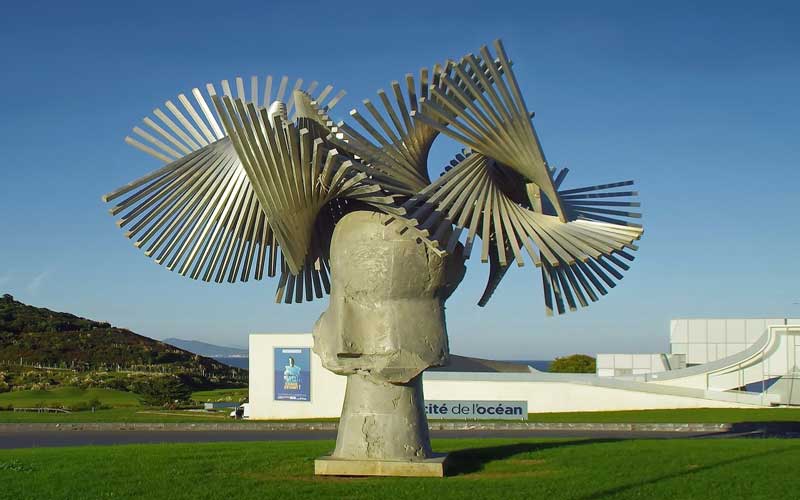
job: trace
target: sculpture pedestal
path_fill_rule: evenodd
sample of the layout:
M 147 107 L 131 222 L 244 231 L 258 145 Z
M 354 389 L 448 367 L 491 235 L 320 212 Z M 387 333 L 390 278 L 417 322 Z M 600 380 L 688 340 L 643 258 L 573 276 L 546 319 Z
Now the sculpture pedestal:
M 356 476 L 384 476 L 407 477 L 441 477 L 445 476 L 447 455 L 445 454 L 417 461 L 396 461 L 368 459 L 370 460 L 341 459 L 330 456 L 322 457 L 315 460 L 315 475 Z
M 366 460 L 372 459 L 385 460 L 423 460 L 432 456 L 427 421 L 424 409 L 421 374 L 415 377 L 405 384 L 393 384 L 360 374 L 347 376 L 346 392 L 338 430 L 336 446 L 332 458 Z
M 378 380 L 366 374 L 348 375 L 346 392 L 338 430 L 336 447 L 331 456 L 318 459 L 315 463 L 315 475 L 366 475 L 433 476 L 441 477 L 444 473 L 444 456 L 434 456 L 431 449 L 422 388 L 422 376 L 418 375 L 406 384 L 394 384 Z

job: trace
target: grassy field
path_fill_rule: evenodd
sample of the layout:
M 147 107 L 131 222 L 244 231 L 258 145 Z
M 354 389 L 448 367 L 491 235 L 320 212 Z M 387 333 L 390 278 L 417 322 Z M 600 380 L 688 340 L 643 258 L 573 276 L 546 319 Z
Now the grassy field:
M 228 416 L 229 411 L 221 411 L 213 413 L 201 412 L 192 412 L 181 410 L 168 410 L 152 409 L 141 407 L 124 407 L 101 410 L 77 412 L 67 414 L 10 412 L 6 411 L 0 413 L 0 423 L 142 423 L 188 423 L 209 422 L 213 423 L 228 422 L 235 424 Z
M 456 474 L 443 479 L 389 478 L 322 478 L 313 476 L 313 458 L 331 451 L 333 441 L 140 445 L 95 447 L 0 450 L 0 497 L 12 499 L 58 498 L 63 499 L 108 498 L 188 499 L 230 497 L 240 499 L 288 498 L 407 499 L 435 498 L 439 500 L 475 498 L 486 499 L 546 498 L 555 499 L 796 499 L 795 464 L 800 462 L 800 441 L 767 439 L 598 441 L 594 440 L 552 440 L 465 439 L 433 441 L 436 451 L 451 451 Z
M 0 394 L 0 407 L 11 405 L 17 408 L 30 407 L 55 407 L 90 401 L 94 399 L 113 408 L 94 411 L 83 411 L 66 414 L 60 413 L 37 413 L 0 411 L 0 423 L 63 423 L 112 422 L 122 422 L 157 423 L 164 422 L 183 423 L 228 421 L 229 410 L 211 413 L 205 412 L 171 411 L 145 407 L 141 405 L 138 394 L 108 389 L 82 389 L 70 387 L 41 391 L 15 391 Z M 208 400 L 217 400 L 232 391 L 227 389 L 218 391 L 205 391 L 193 394 L 194 399 L 201 402 L 206 399 L 197 399 L 199 393 Z
M 82 389 L 75 387 L 64 387 L 47 390 L 35 391 L 31 390 L 0 393 L 0 407 L 10 405 L 17 407 L 30 407 L 61 404 L 68 405 L 72 403 L 98 399 L 104 404 L 115 407 L 131 407 L 140 406 L 139 396 L 135 393 L 116 390 L 95 388 L 91 389 Z M 226 401 L 237 402 L 248 395 L 247 389 L 237 388 L 233 389 L 224 389 L 197 391 L 192 394 L 192 399 L 197 402 Z
M 82 389 L 74 387 L 65 387 L 48 390 L 35 391 L 31 390 L 0 393 L 0 407 L 11 405 L 19 408 L 24 407 L 53 406 L 68 405 L 79 402 L 87 402 L 96 398 L 103 404 L 115 407 L 132 407 L 140 405 L 137 395 L 133 393 L 109 389 Z
M 247 398 L 249 393 L 247 388 L 234 388 L 232 389 L 219 389 L 203 391 L 197 391 L 192 394 L 192 399 L 198 402 L 215 402 L 219 401 L 232 402 L 238 402 L 243 399 Z
M 0 407 L 11 405 L 19 407 L 54 406 L 97 399 L 113 408 L 104 410 L 75 412 L 70 414 L 51 414 L 0 412 L 0 422 L 34 423 L 39 422 L 139 422 L 143 423 L 164 422 L 198 422 L 207 421 L 216 422 L 228 420 L 226 410 L 214 413 L 179 411 L 162 411 L 141 406 L 137 394 L 107 389 L 80 389 L 67 387 L 45 391 L 17 391 L 0 394 Z M 528 421 L 552 423 L 720 423 L 800 421 L 800 408 L 764 408 L 760 409 L 688 409 L 631 411 L 529 414 Z M 213 401 L 238 401 L 247 395 L 246 389 L 220 389 L 209 391 L 200 391 L 193 393 L 193 399 L 198 402 Z M 252 421 L 238 421 L 245 425 Z M 328 421 L 332 419 L 314 419 Z
M 751 422 L 800 421 L 800 408 L 765 408 L 747 409 L 725 408 L 698 408 L 690 409 L 647 410 L 602 412 L 550 413 L 529 414 L 528 420 L 534 422 L 594 423 L 728 423 Z

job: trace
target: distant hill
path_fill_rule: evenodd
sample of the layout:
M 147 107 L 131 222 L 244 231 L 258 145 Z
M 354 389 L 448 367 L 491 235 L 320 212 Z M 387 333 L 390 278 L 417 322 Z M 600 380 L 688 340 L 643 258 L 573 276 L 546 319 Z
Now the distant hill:
M 200 341 L 180 339 L 176 338 L 166 338 L 163 342 L 180 348 L 193 353 L 208 357 L 215 358 L 244 357 L 248 357 L 248 349 L 220 346 Z
M 99 322 L 62 312 L 57 312 L 24 304 L 5 294 L 0 297 L 0 364 L 12 365 L 60 367 L 80 371 L 102 370 L 115 371 L 137 371 L 182 374 L 188 374 L 206 381 L 210 384 L 241 383 L 247 380 L 247 371 L 229 366 L 207 357 L 201 356 L 175 346 L 137 334 L 129 330 L 115 327 L 105 322 Z

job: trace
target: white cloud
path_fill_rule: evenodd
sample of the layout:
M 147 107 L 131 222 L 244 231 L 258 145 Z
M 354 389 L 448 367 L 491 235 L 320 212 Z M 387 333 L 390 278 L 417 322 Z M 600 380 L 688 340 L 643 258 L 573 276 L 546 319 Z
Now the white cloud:
M 43 283 L 45 279 L 49 276 L 50 272 L 48 271 L 43 271 L 33 277 L 26 287 L 27 291 L 32 294 L 37 294 Z

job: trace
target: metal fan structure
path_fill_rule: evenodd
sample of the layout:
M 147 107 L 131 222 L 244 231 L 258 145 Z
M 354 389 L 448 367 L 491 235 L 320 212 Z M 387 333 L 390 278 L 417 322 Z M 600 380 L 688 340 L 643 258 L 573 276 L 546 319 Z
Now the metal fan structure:
M 485 46 L 476 54 L 421 70 L 417 79 L 407 74 L 404 83 L 392 82 L 390 91 L 379 90 L 378 101 L 363 100 L 363 110 L 351 110 L 349 120 L 336 123 L 328 116 L 345 93 L 299 79 L 290 86 L 289 78 L 235 78 L 233 89 L 228 81 L 192 91 L 154 110 L 124 141 L 167 165 L 104 196 L 124 233 L 154 261 L 193 279 L 223 283 L 278 276 L 277 302 L 307 302 L 330 292 L 329 244 L 335 223 L 349 211 L 368 209 L 391 214 L 389 225 L 402 232 L 410 231 L 435 252 L 449 253 L 463 243 L 467 259 L 474 250 L 490 265 L 489 281 L 478 305 L 485 305 L 512 264 L 521 267 L 528 261 L 540 269 L 546 313 L 563 313 L 596 301 L 623 277 L 643 232 L 631 180 L 574 188 L 563 187 L 567 172 L 548 165 L 509 59 L 500 40 L 494 42 L 494 56 Z M 432 183 L 429 176 L 428 154 L 439 133 L 452 138 L 464 147 Z

